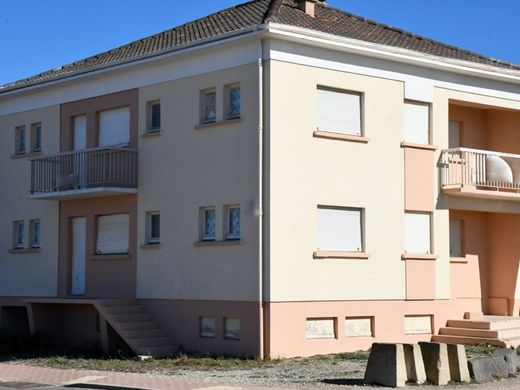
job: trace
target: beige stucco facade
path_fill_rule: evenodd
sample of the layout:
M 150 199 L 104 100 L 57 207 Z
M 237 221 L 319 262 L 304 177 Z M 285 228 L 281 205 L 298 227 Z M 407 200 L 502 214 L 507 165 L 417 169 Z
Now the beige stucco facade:
M 480 76 L 472 69 L 463 71 L 380 57 L 343 47 L 269 35 L 197 50 L 59 83 L 0 97 L 0 213 L 0 307 L 24 306 L 28 297 L 56 297 L 56 301 L 33 303 L 34 315 L 48 310 L 62 318 L 61 328 L 82 322 L 91 344 L 99 338 L 94 308 L 76 308 L 70 299 L 71 217 L 87 217 L 88 247 L 85 299 L 128 298 L 139 300 L 185 350 L 251 356 L 288 357 L 366 349 L 375 341 L 428 341 L 450 318 L 462 318 L 465 312 L 519 315 L 517 247 L 504 232 L 519 230 L 520 202 L 511 195 L 484 197 L 475 192 L 469 196 L 443 191 L 440 160 L 449 143 L 449 120 L 462 122 L 461 147 L 519 154 L 520 89 L 517 83 Z M 75 193 L 73 197 L 56 200 L 28 199 L 31 170 L 28 160 L 71 150 L 71 117 L 87 113 L 88 147 L 96 147 L 100 110 L 130 106 L 130 146 L 138 152 L 138 184 L 133 193 Z M 356 253 L 317 253 L 318 206 L 362 209 L 362 249 Z M 317 87 L 354 92 L 361 96 L 362 137 L 331 136 L 317 129 Z M 129 214 L 129 247 L 127 255 L 101 258 L 95 251 L 96 221 L 100 216 L 120 213 Z M 420 145 L 405 142 L 405 102 L 412 100 L 429 104 L 429 144 Z M 425 254 L 405 253 L 405 213 L 430 214 L 430 252 Z M 14 156 L 15 127 L 42 122 L 43 145 L 41 154 Z M 42 229 L 40 250 L 13 251 L 13 222 L 40 219 Z M 450 218 L 464 220 L 464 257 L 450 258 Z M 201 241 L 201 209 L 213 206 L 217 217 L 215 241 Z M 210 89 L 216 92 L 216 123 L 201 124 L 202 91 Z M 226 240 L 228 206 L 240 206 L 240 240 Z M 227 88 L 240 85 L 240 118 L 226 119 Z M 160 213 L 160 243 L 147 243 L 150 212 Z M 161 123 L 159 131 L 148 132 L 150 102 L 160 102 Z M 240 320 L 240 339 L 225 337 L 226 319 Z M 201 335 L 202 317 L 215 320 L 215 336 L 207 338 Z M 308 323 L 319 324 L 334 336 L 320 338 L 307 331 Z M 20 317 L 5 315 L 0 325 L 18 321 Z M 65 332 L 67 341 L 75 339 L 75 332 Z

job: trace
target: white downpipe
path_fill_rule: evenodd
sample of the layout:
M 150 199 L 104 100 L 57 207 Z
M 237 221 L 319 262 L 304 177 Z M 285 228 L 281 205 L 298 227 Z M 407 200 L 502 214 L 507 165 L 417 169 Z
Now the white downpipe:
M 263 268 L 263 164 L 264 160 L 263 145 L 263 58 L 263 43 L 261 39 L 259 40 L 258 55 L 258 140 L 258 211 L 258 251 L 259 301 L 260 306 L 259 341 L 260 345 L 259 346 L 260 358 L 264 358 L 264 315 Z

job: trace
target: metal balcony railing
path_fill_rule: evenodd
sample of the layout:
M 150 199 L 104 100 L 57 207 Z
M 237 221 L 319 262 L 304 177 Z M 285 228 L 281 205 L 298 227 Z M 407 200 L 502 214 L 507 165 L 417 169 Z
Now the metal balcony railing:
M 483 189 L 495 190 L 516 191 L 520 190 L 520 155 L 481 150 L 465 148 L 454 148 L 441 151 L 441 183 L 443 187 L 454 186 L 470 186 L 479 187 Z
M 138 153 L 136 149 L 122 148 L 96 148 L 79 151 L 67 152 L 31 160 L 31 194 L 47 193 L 105 187 L 116 188 L 137 188 Z

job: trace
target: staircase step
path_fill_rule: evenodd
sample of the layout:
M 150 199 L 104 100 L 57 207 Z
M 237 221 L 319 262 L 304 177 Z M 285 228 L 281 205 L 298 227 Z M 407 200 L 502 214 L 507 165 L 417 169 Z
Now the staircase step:
M 159 324 L 155 321 L 151 320 L 147 321 L 142 321 L 128 322 L 118 323 L 118 327 L 122 329 L 124 331 L 138 331 L 153 330 L 160 329 L 160 328 Z
M 511 328 L 496 330 L 488 330 L 480 329 L 462 328 L 446 327 L 440 329 L 439 332 L 440 335 L 467 336 L 472 337 L 495 338 L 499 339 L 514 338 L 520 338 L 520 328 Z
M 130 344 L 134 345 L 137 347 L 151 347 L 168 345 L 172 345 L 173 341 L 171 337 L 155 337 L 153 338 L 132 338 L 128 340 Z
M 481 329 L 463 328 L 449 327 L 439 328 L 439 335 L 460 336 L 466 337 L 493 338 L 499 338 L 498 331 L 492 330 Z
M 486 330 L 491 330 L 490 323 L 486 321 L 460 320 L 448 320 L 447 323 L 446 327 L 461 328 L 481 329 Z
M 496 338 L 487 338 L 475 337 L 463 336 L 441 335 L 434 335 L 431 340 L 434 342 L 437 342 L 449 344 L 454 344 L 477 345 L 491 345 L 506 348 L 509 346 L 506 340 L 500 340 Z
M 142 313 L 120 314 L 116 314 L 110 315 L 115 321 L 120 323 L 135 322 L 141 322 L 153 320 L 153 318 L 150 313 L 144 312 Z
M 126 305 L 124 306 L 108 306 L 104 308 L 105 313 L 110 314 L 126 314 L 145 313 L 146 309 L 141 305 Z
M 168 357 L 174 355 L 177 351 L 179 347 L 172 345 L 166 345 L 162 346 L 144 347 L 139 347 L 134 350 L 138 355 L 146 355 L 153 356 L 157 358 L 163 358 Z

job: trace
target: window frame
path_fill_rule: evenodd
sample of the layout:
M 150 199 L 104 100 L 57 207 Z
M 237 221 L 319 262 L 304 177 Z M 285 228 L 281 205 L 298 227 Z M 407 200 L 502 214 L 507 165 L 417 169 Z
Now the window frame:
M 404 143 L 422 145 L 432 145 L 433 138 L 432 131 L 432 117 L 433 107 L 432 103 L 414 100 L 404 99 L 403 122 L 403 133 Z M 428 118 L 427 127 L 428 125 L 427 143 L 419 142 L 412 140 L 408 140 L 407 138 L 406 117 L 407 113 L 406 109 L 407 105 L 423 106 L 427 107 L 428 114 Z
M 200 123 L 203 124 L 213 123 L 217 122 L 217 92 L 216 87 L 212 87 L 201 90 L 200 95 Z M 214 117 L 210 118 L 206 116 L 207 112 L 207 108 L 208 102 L 206 97 L 210 95 L 214 95 Z
M 27 152 L 27 135 L 26 126 L 23 125 L 15 127 L 15 155 L 19 155 L 28 153 Z M 22 139 L 23 141 L 23 149 L 22 146 Z
M 334 87 L 318 84 L 316 87 L 316 95 L 315 97 L 316 113 L 315 129 L 317 133 L 325 135 L 330 135 L 331 137 L 335 135 L 347 139 L 351 137 L 363 139 L 366 138 L 365 123 L 365 92 Z M 336 129 L 330 129 L 320 128 L 319 124 L 318 99 L 318 91 L 320 90 L 335 93 L 356 96 L 359 98 L 359 134 L 352 134 L 349 130 L 343 131 L 339 131 Z
M 242 103 L 241 86 L 239 82 L 229 84 L 225 86 L 225 105 L 226 119 L 228 120 L 237 119 L 241 118 L 242 112 Z M 231 110 L 232 105 L 231 100 L 232 95 L 231 92 L 234 88 L 239 90 L 239 111 L 236 113 L 232 113 Z
M 200 317 L 199 318 L 199 337 L 201 338 L 205 338 L 212 339 L 216 338 L 217 330 L 217 321 L 215 317 L 207 316 L 202 316 Z M 204 320 L 209 320 L 213 322 L 213 333 L 209 334 L 211 333 L 205 334 L 204 331 Z
M 42 126 L 41 122 L 39 122 L 31 124 L 31 152 L 35 153 L 36 152 L 40 152 L 42 149 Z M 39 144 L 37 144 L 37 141 L 39 141 Z
M 217 240 L 217 215 L 215 206 L 200 207 L 200 241 L 207 242 L 212 242 Z M 207 234 L 206 229 L 206 219 L 208 211 L 212 211 L 214 215 L 214 233 L 212 236 Z
M 351 207 L 335 206 L 319 204 L 316 209 L 316 250 L 315 254 L 324 253 L 347 253 L 362 254 L 366 253 L 366 235 L 365 208 L 357 207 Z M 326 248 L 318 248 L 320 238 L 319 227 L 318 215 L 320 209 L 324 210 L 328 210 L 349 211 L 359 212 L 359 222 L 360 244 L 361 246 L 359 250 L 333 250 Z
M 146 102 L 146 133 L 155 133 L 161 131 L 162 123 L 162 108 L 160 99 L 157 99 Z M 154 107 L 159 106 L 159 122 L 158 126 L 153 126 L 154 120 Z
M 146 213 L 146 244 L 156 245 L 161 243 L 160 232 L 160 212 L 158 211 L 150 211 Z M 156 237 L 153 236 L 153 223 L 154 217 L 159 217 L 158 226 L 159 231 L 159 235 Z
M 17 221 L 13 221 L 13 239 L 12 246 L 13 250 L 22 250 L 26 248 L 26 226 L 25 221 L 21 220 L 15 220 Z M 20 231 L 20 227 L 22 228 Z M 20 240 L 21 237 L 21 242 Z
M 29 221 L 29 237 L 30 247 L 36 249 L 41 247 L 41 223 L 39 219 L 34 219 Z M 35 236 L 39 239 L 35 242 Z
M 96 232 L 95 230 L 95 255 L 98 256 L 129 255 L 130 251 L 130 247 L 131 243 L 130 239 L 130 235 L 131 217 L 130 213 L 121 212 L 123 213 L 104 214 L 100 215 L 96 215 L 95 220 L 96 224 L 95 225 Z M 128 216 L 128 226 L 127 235 L 128 233 L 127 239 L 128 247 L 126 252 L 104 252 L 99 250 L 99 238 L 100 230 L 99 228 L 100 224 L 100 220 L 105 217 L 121 216 L 126 215 Z
M 403 253 L 409 255 L 434 255 L 433 228 L 433 212 L 411 211 L 405 211 L 405 220 L 404 225 L 405 229 L 404 234 L 404 249 Z M 429 249 L 426 253 L 420 252 L 413 252 L 407 250 L 407 246 L 408 240 L 406 235 L 407 227 L 406 223 L 407 220 L 406 215 L 425 215 L 429 217 L 429 222 L 428 226 L 429 230 L 429 234 L 428 238 L 429 242 Z
M 241 209 L 239 204 L 234 204 L 236 205 L 229 205 L 225 206 L 225 213 L 226 217 L 225 220 L 225 224 L 226 240 L 240 240 L 241 238 L 241 234 L 242 216 Z M 231 232 L 231 214 L 232 210 L 237 210 L 238 208 L 239 218 L 239 230 L 238 234 L 234 233 Z
M 449 221 L 450 236 L 449 234 L 450 241 L 449 246 L 450 250 L 449 254 L 451 259 L 452 258 L 465 258 L 466 254 L 465 241 L 465 220 L 461 218 L 451 218 L 450 216 Z M 452 255 L 451 248 L 452 248 L 452 244 L 451 242 L 452 238 L 452 234 L 451 230 L 453 221 L 458 221 L 459 223 L 459 235 L 460 243 L 459 241 L 460 249 L 460 253 L 457 257 L 457 255 Z
M 238 317 L 224 317 L 223 320 L 223 338 L 226 340 L 236 341 L 240 341 L 241 339 L 241 319 Z M 230 330 L 228 330 L 228 321 L 230 321 L 233 320 L 238 321 L 238 337 L 233 337 L 229 335 Z

